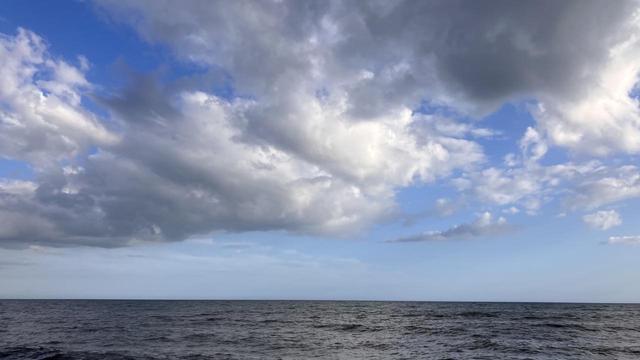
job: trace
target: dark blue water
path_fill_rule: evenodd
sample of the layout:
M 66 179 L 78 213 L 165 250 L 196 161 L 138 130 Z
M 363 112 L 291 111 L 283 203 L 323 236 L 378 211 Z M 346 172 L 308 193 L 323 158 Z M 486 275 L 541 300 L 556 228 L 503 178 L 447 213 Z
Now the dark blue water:
M 12 301 L 0 301 L 0 359 L 338 359 L 640 359 L 640 305 L 633 305 L 477 303 L 241 301 Z

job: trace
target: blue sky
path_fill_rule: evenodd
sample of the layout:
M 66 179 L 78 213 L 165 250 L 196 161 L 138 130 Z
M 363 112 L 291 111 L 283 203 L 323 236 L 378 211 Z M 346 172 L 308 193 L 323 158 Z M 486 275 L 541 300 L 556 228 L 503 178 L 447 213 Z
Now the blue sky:
M 639 302 L 640 288 L 633 284 L 640 273 L 640 227 L 635 220 L 640 210 L 640 110 L 633 96 L 640 67 L 640 42 L 635 39 L 637 3 L 620 3 L 604 10 L 600 4 L 487 3 L 485 9 L 404 2 L 387 7 L 351 2 L 318 5 L 302 2 L 225 3 L 190 1 L 181 4 L 142 1 L 50 2 L 7 2 L 0 12 L 0 129 L 0 298 L 179 298 L 441 300 Z M 554 20 L 542 15 L 556 11 Z

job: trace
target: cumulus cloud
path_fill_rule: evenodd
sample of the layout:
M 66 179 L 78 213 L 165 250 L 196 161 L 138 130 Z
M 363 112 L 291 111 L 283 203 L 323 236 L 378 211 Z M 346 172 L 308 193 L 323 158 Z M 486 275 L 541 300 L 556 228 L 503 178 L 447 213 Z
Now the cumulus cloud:
M 300 83 L 300 75 L 330 89 L 328 93 L 343 92 L 352 116 L 373 117 L 405 104 L 415 104 L 424 98 L 449 105 L 463 112 L 478 116 L 489 112 L 507 100 L 537 99 L 531 109 L 541 135 L 554 144 L 579 152 L 602 155 L 613 152 L 640 153 L 640 111 L 633 95 L 640 67 L 637 2 L 620 0 L 613 5 L 599 1 L 490 1 L 479 4 L 464 1 L 432 2 L 428 1 L 362 2 L 341 1 L 321 3 L 310 1 L 229 3 L 192 0 L 179 3 L 138 0 L 121 1 L 99 0 L 100 4 L 119 20 L 132 24 L 146 39 L 171 44 L 179 56 L 204 63 L 221 65 L 237 76 L 237 86 L 260 97 L 282 88 L 281 81 Z
M 438 231 L 431 231 L 419 234 L 398 238 L 389 242 L 412 242 L 435 241 L 469 239 L 488 236 L 502 235 L 514 229 L 512 225 L 508 224 L 504 217 L 499 217 L 494 220 L 494 216 L 489 212 L 483 212 L 474 222 L 457 225 L 446 230 Z
M 68 159 L 80 153 L 87 147 L 93 145 L 97 146 L 114 142 L 117 138 L 102 125 L 93 114 L 85 110 L 81 104 L 81 91 L 90 86 L 85 77 L 86 64 L 83 60 L 76 66 L 54 58 L 47 53 L 46 44 L 39 36 L 25 29 L 18 29 L 16 36 L 0 34 L 0 82 L 0 157 L 30 161 L 38 165 L 47 165 L 56 160 Z
M 533 111 L 540 127 L 554 144 L 566 147 L 575 151 L 602 156 L 617 152 L 639 154 L 640 150 L 640 104 L 635 94 L 640 68 L 640 38 L 636 35 L 640 27 L 639 14 L 636 8 L 625 26 L 628 35 L 622 37 L 608 49 L 606 58 L 592 79 L 585 83 L 586 87 L 581 96 L 554 98 L 545 95 Z
M 622 219 L 618 212 L 614 210 L 603 210 L 591 214 L 583 215 L 583 221 L 589 226 L 596 229 L 605 230 L 622 224 Z
M 91 135 L 105 133 L 105 139 L 78 136 L 78 144 L 87 139 L 98 148 L 77 162 L 72 161 L 56 166 L 36 166 L 38 178 L 28 182 L 5 184 L 0 190 L 0 208 L 3 224 L 0 240 L 3 246 L 20 247 L 36 244 L 57 246 L 78 245 L 113 247 L 144 241 L 175 241 L 218 231 L 282 230 L 307 234 L 340 234 L 356 231 L 395 212 L 394 189 L 418 182 L 427 182 L 483 160 L 482 149 L 474 142 L 464 138 L 467 132 L 455 134 L 424 127 L 419 135 L 411 129 L 417 121 L 428 121 L 403 106 L 368 121 L 355 120 L 342 94 L 324 98 L 308 92 L 284 91 L 281 96 L 260 100 L 243 98 L 225 99 L 210 93 L 189 89 L 171 90 L 152 78 L 136 75 L 120 94 L 102 100 L 112 113 L 111 121 L 117 125 L 117 136 L 92 121 Z M 40 163 L 56 164 L 62 156 L 50 148 L 42 148 Z M 39 126 L 24 120 L 18 123 L 27 135 Z M 83 147 L 72 142 L 73 147 L 59 153 L 77 156 Z M 35 83 L 34 72 L 22 68 L 25 82 Z M 11 151 L 3 151 L 1 155 L 11 158 L 31 160 Z M 27 32 L 7 41 L 19 41 L 25 33 L 35 41 L 40 38 Z M 12 117 L 20 119 L 18 110 L 10 108 Z M 75 133 L 65 128 L 59 128 L 62 135 Z M 76 98 L 81 96 L 81 89 L 74 88 Z M 80 101 L 69 103 L 80 109 Z
M 614 6 L 595 1 L 484 2 L 481 7 L 468 2 L 453 1 L 445 3 L 401 1 L 386 3 L 333 2 L 322 4 L 311 2 L 246 3 L 242 5 L 222 3 L 211 7 L 204 2 L 192 1 L 176 5 L 138 0 L 119 2 L 106 0 L 98 2 L 116 17 L 132 25 L 147 39 L 170 44 L 177 54 L 207 64 L 219 64 L 237 75 L 237 87 L 264 100 L 283 98 L 278 81 L 283 79 L 301 89 L 322 89 L 329 100 L 339 94 L 340 102 L 354 119 L 371 119 L 388 114 L 399 108 L 414 108 L 425 98 L 436 104 L 444 104 L 460 112 L 475 115 L 485 114 L 506 101 L 530 98 L 536 99 L 530 110 L 537 124 L 527 129 L 520 142 L 524 165 L 512 169 L 488 168 L 457 180 L 456 184 L 463 190 L 471 189 L 481 201 L 503 206 L 517 204 L 531 214 L 569 187 L 574 177 L 593 172 L 592 163 L 543 166 L 536 163 L 547 153 L 550 145 L 562 146 L 574 151 L 598 155 L 614 152 L 636 153 L 640 130 L 636 100 L 631 96 L 640 66 L 636 36 L 638 26 L 637 2 L 619 2 Z M 413 123 L 414 132 L 435 130 L 453 136 L 476 133 L 482 129 L 468 130 L 465 124 L 449 124 L 447 119 L 427 119 Z M 253 131 L 270 135 L 272 125 L 261 121 Z M 254 34 L 249 46 L 237 46 L 249 33 Z M 175 10 L 173 18 L 164 16 L 167 6 Z M 567 206 L 575 207 L 572 193 L 567 199 Z M 256 56 L 245 56 L 249 48 Z M 587 186 L 589 179 L 583 178 L 582 186 Z M 291 110 L 284 104 L 283 114 Z
M 632 235 L 630 236 L 613 236 L 609 237 L 607 243 L 611 245 L 640 245 L 640 235 Z
M 97 4 L 117 21 L 133 27 L 144 39 L 169 46 L 178 60 L 202 66 L 205 79 L 225 79 L 238 96 L 226 96 L 188 86 L 168 86 L 150 76 L 132 76 L 130 85 L 100 100 L 110 113 L 108 125 L 83 106 L 82 97 L 94 87 L 85 77 L 90 59 L 79 58 L 77 66 L 50 55 L 42 38 L 26 30 L 0 37 L 0 157 L 28 162 L 35 168 L 36 178 L 23 183 L 3 182 L 0 188 L 0 246 L 57 245 L 123 246 L 138 241 L 175 241 L 219 231 L 281 230 L 307 234 L 340 234 L 357 230 L 397 213 L 395 194 L 399 188 L 436 181 L 454 174 L 456 188 L 488 205 L 534 213 L 560 195 L 568 209 L 594 208 L 640 195 L 637 167 L 590 161 L 542 166 L 541 161 L 553 145 L 594 156 L 640 152 L 640 125 L 634 92 L 638 68 L 637 3 L 622 1 L 612 4 L 599 1 L 445 2 L 189 1 L 99 0 Z M 467 118 L 486 115 L 504 102 L 534 99 L 529 106 L 536 123 L 527 129 L 520 142 L 520 153 L 507 155 L 505 166 L 484 166 L 486 158 L 480 143 L 500 134 Z M 433 238 L 475 237 L 505 226 L 483 215 L 478 221 L 429 235 Z M 456 118 L 415 111 L 425 102 L 453 109 Z

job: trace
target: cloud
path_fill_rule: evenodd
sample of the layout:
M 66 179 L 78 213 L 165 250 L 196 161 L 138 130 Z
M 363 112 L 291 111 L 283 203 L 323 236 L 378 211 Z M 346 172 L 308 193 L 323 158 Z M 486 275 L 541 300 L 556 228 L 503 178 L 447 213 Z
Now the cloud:
M 621 1 L 613 4 L 596 1 L 487 2 L 480 5 L 469 2 L 345 2 L 283 1 L 274 2 L 101 0 L 96 3 L 118 23 L 131 25 L 144 39 L 168 46 L 178 60 L 199 65 L 205 74 L 201 80 L 181 79 L 170 85 L 148 75 L 131 75 L 129 85 L 100 100 L 110 114 L 105 120 L 85 108 L 81 99 L 95 87 L 84 77 L 91 59 L 79 58 L 77 66 L 53 57 L 40 37 L 26 30 L 0 37 L 0 157 L 29 162 L 37 175 L 27 183 L 2 183 L 0 190 L 0 247 L 23 247 L 31 245 L 116 247 L 144 241 L 176 241 L 222 231 L 285 231 L 298 234 L 346 235 L 397 214 L 396 191 L 404 187 L 437 181 L 453 175 L 458 189 L 489 206 L 516 207 L 532 214 L 560 196 L 568 209 L 594 208 L 638 196 L 637 167 L 591 161 L 546 165 L 540 163 L 552 145 L 593 156 L 640 152 L 640 119 L 633 93 L 640 64 L 637 39 L 637 3 Z M 529 99 L 535 122 L 522 136 L 519 154 L 509 155 L 505 166 L 489 166 L 480 143 L 500 133 L 469 120 L 490 113 L 505 102 Z M 499 220 L 483 227 L 481 220 L 432 235 L 446 238 L 472 236 L 500 227 Z M 222 80 L 240 96 L 220 95 L 192 83 Z M 421 114 L 418 110 L 424 102 L 453 109 L 456 116 Z
M 483 203 L 506 208 L 513 206 L 523 209 L 529 214 L 536 214 L 543 205 L 559 200 L 562 212 L 582 210 L 594 210 L 604 206 L 640 197 L 640 170 L 634 165 L 624 165 L 608 164 L 595 160 L 544 165 L 539 162 L 537 156 L 531 157 L 526 155 L 528 150 L 524 150 L 522 155 L 511 154 L 507 166 L 481 168 L 465 173 L 450 181 L 454 187 L 465 194 L 479 200 Z
M 590 214 L 584 215 L 583 220 L 586 224 L 593 228 L 602 230 L 606 230 L 613 227 L 618 226 L 622 224 L 622 219 L 617 211 L 613 210 L 607 210 L 605 211 L 600 211 Z
M 115 142 L 118 138 L 105 128 L 91 112 L 85 110 L 81 104 L 81 92 L 90 86 L 84 76 L 85 64 L 81 61 L 77 67 L 55 58 L 48 54 L 45 42 L 37 35 L 25 29 L 18 29 L 16 36 L 0 34 L 0 61 L 3 65 L 0 69 L 0 157 L 24 160 L 40 166 L 50 165 L 57 160 L 73 158 L 89 146 L 98 146 Z
M 597 201 L 595 195 L 587 197 L 584 192 L 576 191 L 576 187 L 582 187 L 591 182 L 596 181 L 602 176 L 616 171 L 616 167 L 607 167 L 596 161 L 577 163 L 570 162 L 552 165 L 543 165 L 525 156 L 511 158 L 512 164 L 507 167 L 490 167 L 467 172 L 452 180 L 452 184 L 460 191 L 487 204 L 502 207 L 506 209 L 516 206 L 523 209 L 530 214 L 536 214 L 542 206 L 558 198 L 564 198 L 564 206 L 573 210 L 577 208 L 575 204 L 585 201 Z
M 536 99 L 531 108 L 539 134 L 551 143 L 574 151 L 597 155 L 640 152 L 640 110 L 633 94 L 640 65 L 638 27 L 638 2 L 622 1 L 611 4 L 598 1 L 533 1 L 519 2 L 489 1 L 479 5 L 463 1 L 433 2 L 398 1 L 394 2 L 359 2 L 339 1 L 321 4 L 304 1 L 230 3 L 192 0 L 179 3 L 137 0 L 122 1 L 100 0 L 99 4 L 118 20 L 132 25 L 147 40 L 169 44 L 179 57 L 205 64 L 217 64 L 234 74 L 237 87 L 258 97 L 280 96 L 284 86 L 327 88 L 329 94 L 342 93 L 350 114 L 357 118 L 372 118 L 409 104 L 416 106 L 423 99 L 448 105 L 461 112 L 478 116 L 488 113 L 509 100 Z
M 394 189 L 418 182 L 428 182 L 484 160 L 480 146 L 464 137 L 468 132 L 453 134 L 426 127 L 418 134 L 410 130 L 419 119 L 408 108 L 400 107 L 367 121 L 354 119 L 340 93 L 327 99 L 308 91 L 287 91 L 277 96 L 260 100 L 241 98 L 227 99 L 202 91 L 167 86 L 150 76 L 131 76 L 129 85 L 111 97 L 101 99 L 111 112 L 111 120 L 118 132 L 105 132 L 106 139 L 78 136 L 78 145 L 58 151 L 48 147 L 41 150 L 36 165 L 37 178 L 30 182 L 5 184 L 0 189 L 0 207 L 3 229 L 0 233 L 0 247 L 25 247 L 29 245 L 118 247 L 145 241 L 177 241 L 221 231 L 233 232 L 283 230 L 291 233 L 342 235 L 357 231 L 395 212 Z M 10 109 L 26 135 L 36 126 L 21 119 L 15 109 Z M 31 69 L 16 68 L 25 78 L 21 81 L 35 83 Z M 21 160 L 22 151 L 3 151 L 0 155 Z M 90 153 L 80 145 L 87 141 L 97 147 Z M 79 102 L 71 102 L 84 114 L 92 118 Z M 76 134 L 67 128 L 57 127 L 62 134 Z M 107 131 L 100 128 L 90 128 L 92 134 Z M 75 97 L 82 96 L 81 88 L 75 88 Z M 69 160 L 64 164 L 57 162 L 66 156 Z M 6 41 L 21 41 L 19 36 Z M 78 80 L 65 72 L 67 78 Z
M 490 212 L 483 212 L 474 222 L 470 223 L 457 225 L 446 230 L 440 231 L 432 231 L 391 240 L 390 242 L 412 242 L 435 241 L 470 239 L 480 237 L 501 235 L 513 230 L 513 226 L 509 225 L 504 217 L 500 217 L 495 220 Z
M 539 126 L 552 143 L 578 152 L 601 156 L 613 153 L 627 153 L 636 154 L 640 153 L 640 104 L 636 92 L 640 62 L 640 38 L 636 35 L 640 27 L 639 14 L 636 8 L 631 14 L 631 19 L 626 25 L 629 35 L 623 37 L 609 48 L 607 58 L 593 78 L 584 84 L 585 88 L 580 96 L 553 98 L 544 97 L 533 111 Z
M 633 235 L 631 236 L 613 236 L 609 237 L 607 243 L 611 245 L 640 245 L 640 235 Z
M 640 197 L 640 170 L 637 166 L 631 165 L 622 165 L 624 166 L 610 167 L 600 166 L 592 171 L 578 182 L 573 189 L 573 195 L 567 199 L 567 205 L 571 208 L 575 209 L 580 208 L 594 209 L 601 206 L 629 199 Z
M 435 211 L 441 216 L 449 216 L 454 214 L 461 207 L 460 203 L 447 198 L 440 198 L 436 200 Z
M 396 217 L 402 220 L 403 226 L 413 226 L 420 220 L 430 217 L 447 217 L 452 215 L 465 206 L 460 199 L 452 200 L 448 198 L 439 198 L 435 201 L 435 205 L 425 210 L 415 213 L 398 213 Z

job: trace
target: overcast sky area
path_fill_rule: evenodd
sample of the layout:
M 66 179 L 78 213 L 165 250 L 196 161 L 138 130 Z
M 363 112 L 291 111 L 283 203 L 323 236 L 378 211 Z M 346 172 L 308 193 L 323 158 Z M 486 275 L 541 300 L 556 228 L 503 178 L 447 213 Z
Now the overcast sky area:
M 218 1 L 101 0 L 95 1 L 5 1 L 0 7 L 0 298 L 338 299 L 640 302 L 640 162 L 640 2 L 622 1 Z

